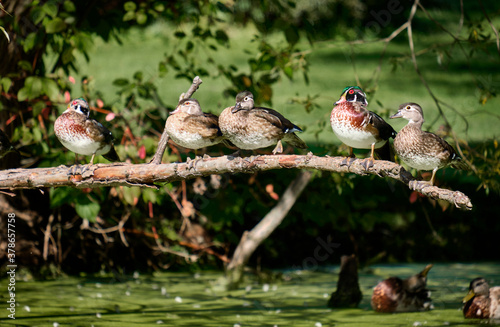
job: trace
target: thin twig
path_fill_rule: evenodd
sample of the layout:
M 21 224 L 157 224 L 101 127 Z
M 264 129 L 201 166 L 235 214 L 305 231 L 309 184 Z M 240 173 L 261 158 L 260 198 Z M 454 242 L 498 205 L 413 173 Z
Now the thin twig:
M 165 128 L 158 143 L 157 150 L 153 158 L 150 162 L 150 164 L 154 164 L 156 165 L 160 164 L 168 142 L 169 138 Z M 197 76 L 193 80 L 193 82 L 190 87 L 186 93 L 182 93 L 179 99 L 179 101 L 186 98 L 190 98 L 199 87 L 202 82 L 201 77 Z
M 486 11 L 482 2 L 482 0 L 479 0 L 479 3 L 482 11 L 489 24 L 495 35 L 496 39 L 497 51 L 498 49 L 499 55 L 500 53 L 500 40 L 499 33 L 490 19 Z

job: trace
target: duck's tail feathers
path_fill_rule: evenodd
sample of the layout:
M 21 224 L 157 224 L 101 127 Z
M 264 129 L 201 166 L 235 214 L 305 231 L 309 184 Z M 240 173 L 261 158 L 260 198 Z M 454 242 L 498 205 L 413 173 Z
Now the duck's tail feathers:
M 394 153 L 393 149 L 388 140 L 383 146 L 377 149 L 375 149 L 375 153 L 380 160 L 383 160 L 395 162 Z
M 292 133 L 288 133 L 284 136 L 283 140 L 289 144 L 297 148 L 304 149 L 308 148 L 307 147 L 306 143 L 297 136 L 296 134 Z
M 469 165 L 459 156 L 457 154 L 453 154 L 452 159 L 452 163 L 451 161 L 450 166 L 456 169 L 463 170 L 469 170 L 471 169 Z
M 118 155 L 115 150 L 114 146 L 113 145 L 108 153 L 103 155 L 104 158 L 112 162 L 119 162 L 120 160 L 119 156 Z

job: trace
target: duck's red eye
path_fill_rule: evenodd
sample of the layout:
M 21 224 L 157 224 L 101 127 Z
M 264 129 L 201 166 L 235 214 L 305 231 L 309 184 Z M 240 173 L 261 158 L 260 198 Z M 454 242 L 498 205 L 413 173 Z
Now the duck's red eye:
M 349 89 L 349 94 L 353 94 L 354 92 L 354 91 L 352 88 L 350 91 Z

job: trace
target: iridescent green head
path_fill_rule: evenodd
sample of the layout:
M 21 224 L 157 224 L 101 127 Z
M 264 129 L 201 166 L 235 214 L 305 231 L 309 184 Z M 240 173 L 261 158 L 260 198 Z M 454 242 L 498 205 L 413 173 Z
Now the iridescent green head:
M 362 89 L 358 86 L 347 86 L 342 92 L 340 98 L 335 104 L 338 104 L 344 102 L 357 102 L 362 104 L 367 107 L 368 103 L 368 102 L 366 98 L 366 95 Z

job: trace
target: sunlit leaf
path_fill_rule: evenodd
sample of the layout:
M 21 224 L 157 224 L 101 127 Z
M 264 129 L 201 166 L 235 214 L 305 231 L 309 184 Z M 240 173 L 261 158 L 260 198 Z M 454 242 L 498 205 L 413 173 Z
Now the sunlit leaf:
M 67 25 L 66 24 L 61 18 L 57 17 L 45 24 L 45 29 L 48 34 L 58 33 L 64 30 L 66 30 L 65 29 Z
M 76 213 L 83 219 L 89 220 L 91 222 L 95 222 L 96 218 L 100 211 L 101 207 L 99 203 L 91 201 L 87 196 L 80 196 L 76 198 L 75 209 Z

